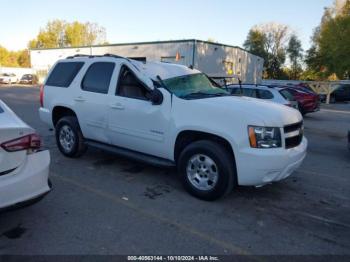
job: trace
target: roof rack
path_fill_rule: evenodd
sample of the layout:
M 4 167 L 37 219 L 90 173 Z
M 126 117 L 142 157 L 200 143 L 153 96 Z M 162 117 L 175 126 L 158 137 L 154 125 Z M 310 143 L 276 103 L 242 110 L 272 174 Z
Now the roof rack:
M 120 58 L 127 59 L 128 61 L 128 58 L 117 55 L 112 54 L 108 53 L 104 54 L 103 56 L 109 57 Z
M 128 58 L 112 54 L 107 53 L 103 55 L 91 55 L 81 54 L 77 54 L 73 56 L 69 56 L 65 58 L 67 59 L 72 59 L 82 57 L 94 58 L 97 57 L 108 57 L 119 58 L 129 60 Z
M 77 54 L 73 56 L 69 56 L 65 59 L 71 59 L 81 57 L 87 57 L 91 58 L 96 56 L 90 55 L 81 54 Z
M 109 57 L 121 59 L 124 59 L 128 61 L 134 66 L 136 70 L 140 71 L 140 69 L 133 63 L 132 62 L 129 58 L 116 55 L 107 53 L 103 55 L 91 55 L 77 54 L 73 56 L 69 56 L 65 59 L 72 59 L 82 57 L 94 58 L 97 57 Z

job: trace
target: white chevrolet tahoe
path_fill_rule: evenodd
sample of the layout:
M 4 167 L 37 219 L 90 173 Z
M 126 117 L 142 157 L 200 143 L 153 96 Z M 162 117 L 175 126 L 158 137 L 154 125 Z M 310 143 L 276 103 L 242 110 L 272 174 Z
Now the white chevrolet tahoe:
M 117 56 L 107 54 L 102 56 L 76 56 L 58 61 L 50 72 L 40 92 L 41 107 L 39 110 L 41 119 L 55 129 L 56 139 L 59 150 L 67 157 L 78 157 L 84 153 L 88 145 L 100 148 L 141 161 L 162 166 L 177 166 L 184 186 L 193 195 L 204 200 L 214 200 L 230 192 L 235 185 L 259 186 L 286 178 L 300 166 L 306 154 L 307 141 L 303 134 L 303 118 L 297 110 L 281 105 L 252 98 L 232 96 L 226 91 L 219 87 L 204 74 L 199 71 L 178 65 L 155 62 L 144 63 Z

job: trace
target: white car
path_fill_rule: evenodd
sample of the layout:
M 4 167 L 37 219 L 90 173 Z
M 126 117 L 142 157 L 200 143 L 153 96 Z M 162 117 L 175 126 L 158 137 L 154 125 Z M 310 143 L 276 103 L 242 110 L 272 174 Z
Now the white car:
M 244 84 L 242 85 L 228 85 L 227 87 L 233 95 L 240 95 L 250 97 L 267 100 L 272 102 L 281 104 L 292 107 L 298 110 L 298 102 L 294 98 L 293 94 L 290 93 L 287 88 L 279 87 L 272 88 L 267 86 L 261 85 L 250 85 Z
M 18 82 L 18 77 L 13 73 L 4 73 L 0 75 L 0 84 L 13 84 Z
M 213 200 L 231 192 L 235 185 L 258 186 L 286 178 L 300 166 L 306 154 L 307 141 L 303 134 L 303 118 L 297 110 L 281 105 L 247 97 L 237 97 L 218 87 L 201 72 L 184 66 L 157 62 L 148 62 L 144 63 L 112 55 L 102 56 L 76 56 L 58 61 L 51 70 L 40 92 L 41 104 L 39 111 L 41 119 L 55 129 L 56 139 L 59 150 L 67 157 L 78 157 L 84 153 L 87 145 L 100 148 L 152 164 L 178 167 L 181 180 L 188 191 L 195 196 L 207 200 Z
M 34 202 L 40 199 L 50 191 L 50 187 L 48 179 L 50 159 L 49 151 L 46 150 L 40 151 L 41 140 L 34 130 L 15 115 L 15 113 L 0 100 L 0 210 L 15 206 L 20 206 Z

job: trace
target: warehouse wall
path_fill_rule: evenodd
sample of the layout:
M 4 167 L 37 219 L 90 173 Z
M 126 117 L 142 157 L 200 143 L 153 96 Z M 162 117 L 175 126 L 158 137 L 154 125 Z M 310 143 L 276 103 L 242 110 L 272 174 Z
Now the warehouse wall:
M 192 42 L 179 42 L 175 43 L 170 43 L 148 44 L 122 45 L 109 46 L 95 47 L 91 50 L 93 55 L 102 55 L 108 53 L 120 55 L 120 56 L 140 58 L 145 57 L 151 61 L 166 61 L 170 62 L 179 63 L 188 66 L 192 64 L 193 44 Z M 181 58 L 179 62 L 175 61 L 176 56 L 177 52 L 180 54 Z
M 182 64 L 186 66 L 190 66 L 194 63 L 194 67 L 202 71 L 210 76 L 222 77 L 226 76 L 229 77 L 236 76 L 236 82 L 238 77 L 245 83 L 261 83 L 262 74 L 263 60 L 239 48 L 200 41 L 195 41 L 190 40 L 186 41 L 175 41 L 151 43 L 117 44 L 118 45 L 98 46 L 75 48 L 30 50 L 32 68 L 36 70 L 40 79 L 44 78 L 51 67 L 57 60 L 78 54 L 95 55 L 102 55 L 107 53 L 134 58 L 146 58 L 151 61 L 161 61 Z M 176 54 L 180 55 L 180 60 L 176 61 Z
M 212 43 L 203 42 L 199 41 L 196 46 L 195 67 L 209 75 L 215 77 L 235 77 L 235 82 L 237 82 L 239 77 L 244 83 L 261 83 L 262 77 L 263 59 L 238 48 Z

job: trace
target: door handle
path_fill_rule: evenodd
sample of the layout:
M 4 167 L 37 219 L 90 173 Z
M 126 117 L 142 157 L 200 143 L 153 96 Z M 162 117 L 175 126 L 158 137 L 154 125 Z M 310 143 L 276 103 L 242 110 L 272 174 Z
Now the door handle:
M 81 96 L 77 97 L 73 99 L 78 102 L 83 102 L 87 100 Z
M 112 109 L 123 110 L 125 109 L 123 105 L 120 103 L 115 103 L 117 104 L 112 104 L 111 107 Z

